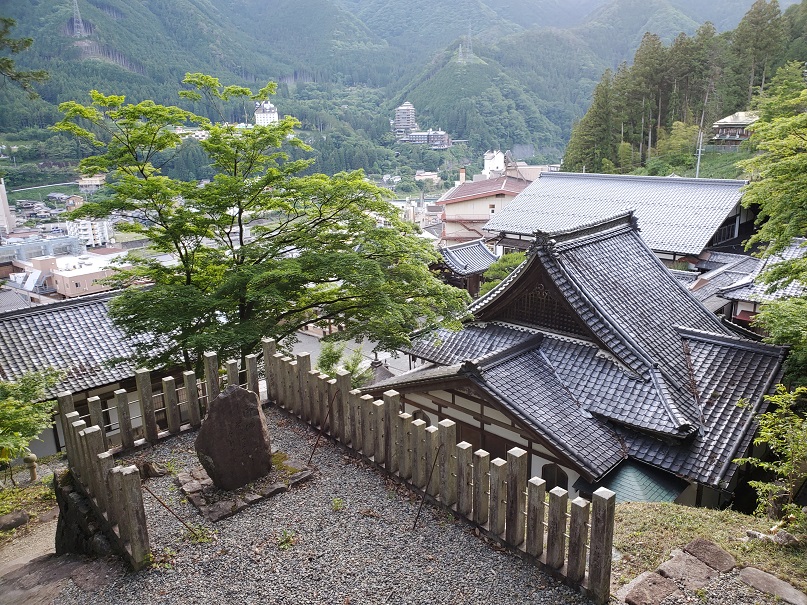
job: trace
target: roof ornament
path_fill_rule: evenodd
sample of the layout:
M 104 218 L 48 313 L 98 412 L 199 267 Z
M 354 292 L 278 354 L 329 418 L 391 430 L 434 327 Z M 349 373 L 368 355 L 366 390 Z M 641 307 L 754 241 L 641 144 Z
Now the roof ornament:
M 556 258 L 559 257 L 559 253 L 554 250 L 556 244 L 556 240 L 546 233 L 537 230 L 534 234 L 534 242 L 527 253 L 529 257 L 539 250 L 544 250 Z

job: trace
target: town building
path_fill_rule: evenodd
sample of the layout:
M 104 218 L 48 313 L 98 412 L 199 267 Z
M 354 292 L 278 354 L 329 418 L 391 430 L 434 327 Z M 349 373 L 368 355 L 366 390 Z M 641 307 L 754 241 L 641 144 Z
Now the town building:
M 725 151 L 737 151 L 741 143 L 749 139 L 751 134 L 749 127 L 756 122 L 759 118 L 758 114 L 754 112 L 738 112 L 717 121 L 713 125 L 713 135 L 710 141 L 711 145 Z
M 691 265 L 709 247 L 739 245 L 753 232 L 755 215 L 752 210 L 741 207 L 742 189 L 748 182 L 739 180 L 705 179 L 555 172 L 544 173 L 525 189 L 500 212 L 496 213 L 484 227 L 484 231 L 503 248 L 526 249 L 531 246 L 536 232 L 563 231 L 585 222 L 594 222 L 618 212 L 633 211 L 641 226 L 641 235 L 648 245 L 668 266 Z
M 752 443 L 757 415 L 768 409 L 764 396 L 770 393 L 781 369 L 786 349 L 749 340 L 705 308 L 672 276 L 639 235 L 635 218 L 630 211 L 580 224 L 536 233 L 525 262 L 488 294 L 476 300 L 468 309 L 472 316 L 458 332 L 441 329 L 414 334 L 408 353 L 414 369 L 364 389 L 374 397 L 391 388 L 401 393 L 405 411 L 432 424 L 447 417 L 457 423 L 459 438 L 502 459 L 515 445 L 530 453 L 529 475 L 545 478 L 548 488 L 559 486 L 585 497 L 601 486 L 615 491 L 618 499 L 629 499 L 636 491 L 625 486 L 641 484 L 639 499 L 718 507 L 729 503 L 742 473 L 733 460 L 745 455 Z
M 106 175 L 101 173 L 91 176 L 83 176 L 79 178 L 78 183 L 79 189 L 82 194 L 89 194 L 93 193 L 106 184 Z
M 392 122 L 392 129 L 397 139 L 401 139 L 406 137 L 412 132 L 418 130 L 418 126 L 416 122 L 415 109 L 411 102 L 407 101 L 395 109 L 394 119 Z
M 265 100 L 261 102 L 256 102 L 254 111 L 255 125 L 260 126 L 268 126 L 279 122 L 279 116 L 277 108 L 270 102 Z
M 114 233 L 111 224 L 108 220 L 100 220 L 81 219 L 66 222 L 68 236 L 78 238 L 86 247 L 92 247 L 105 246 L 113 241 Z
M 482 282 L 482 274 L 498 259 L 485 244 L 482 238 L 473 241 L 447 246 L 439 246 L 438 250 L 442 258 L 436 267 L 439 272 L 443 281 L 456 287 L 467 290 L 472 297 L 476 298 L 479 294 Z
M 13 265 L 22 271 L 9 274 L 8 286 L 36 294 L 57 298 L 72 298 L 107 291 L 112 288 L 102 281 L 113 275 L 116 267 L 122 267 L 122 265 L 113 266 L 113 261 L 125 254 L 122 250 L 106 248 L 109 254 L 96 254 L 88 253 L 77 256 L 42 256 L 34 257 L 29 260 L 14 260 Z
M 529 182 L 523 179 L 506 176 L 476 181 L 465 181 L 465 168 L 460 170 L 460 182 L 445 193 L 437 202 L 443 209 L 444 230 L 441 239 L 448 244 L 460 243 L 475 240 L 485 235 L 483 229 L 490 219 L 499 213 L 529 186 Z
M 412 131 L 401 139 L 402 142 L 406 142 L 412 144 L 425 145 L 434 150 L 444 150 L 450 148 L 452 145 L 451 137 L 445 131 L 428 129 L 427 131 Z

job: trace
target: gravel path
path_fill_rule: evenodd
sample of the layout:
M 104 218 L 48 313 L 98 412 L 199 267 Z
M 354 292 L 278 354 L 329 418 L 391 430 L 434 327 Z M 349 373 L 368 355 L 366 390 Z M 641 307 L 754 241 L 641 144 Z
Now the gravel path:
M 197 544 L 182 538 L 184 528 L 148 494 L 144 494 L 151 540 L 156 559 L 154 569 L 110 577 L 110 584 L 91 593 L 71 583 L 55 603 L 182 603 L 365 604 L 494 604 L 499 603 L 588 604 L 577 592 L 545 576 L 532 564 L 487 544 L 449 514 L 426 505 L 416 530 L 411 530 L 418 504 L 410 494 L 323 438 L 313 462 L 317 472 L 312 480 L 211 526 L 188 503 L 182 503 L 174 476 L 150 479 L 148 485 L 187 521 L 215 530 L 213 542 Z M 269 408 L 266 412 L 273 444 L 296 460 L 307 460 L 317 434 L 281 411 Z M 151 456 L 176 471 L 198 465 L 193 450 L 193 433 L 157 445 Z

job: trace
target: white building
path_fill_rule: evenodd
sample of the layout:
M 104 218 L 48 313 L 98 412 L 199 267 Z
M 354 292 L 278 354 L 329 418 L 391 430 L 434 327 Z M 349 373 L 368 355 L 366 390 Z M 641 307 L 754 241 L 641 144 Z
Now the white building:
M 256 102 L 254 114 L 255 118 L 255 124 L 258 126 L 266 126 L 280 122 L 279 121 L 279 116 L 277 108 L 270 101 L 265 101 L 261 102 Z
M 77 221 L 67 221 L 67 232 L 69 236 L 78 238 L 83 244 L 89 247 L 103 246 L 111 242 L 114 234 L 111 224 L 105 220 L 77 220 Z
M 11 213 L 7 197 L 4 181 L 1 177 L 0 180 L 0 234 L 6 236 L 12 231 L 16 225 L 14 215 Z

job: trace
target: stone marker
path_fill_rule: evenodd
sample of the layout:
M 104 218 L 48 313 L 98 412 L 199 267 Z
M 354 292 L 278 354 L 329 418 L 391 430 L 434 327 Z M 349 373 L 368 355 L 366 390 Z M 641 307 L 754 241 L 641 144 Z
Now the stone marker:
M 695 557 L 710 567 L 722 573 L 732 570 L 735 566 L 736 562 L 733 556 L 714 543 L 703 538 L 696 538 L 684 547 L 684 551 Z
M 675 583 L 671 580 L 652 572 L 647 574 L 635 585 L 629 591 L 625 597 L 625 602 L 629 605 L 656 605 L 669 596 L 680 593 Z
M 795 605 L 807 605 L 807 595 L 798 590 L 788 583 L 768 573 L 753 567 L 747 567 L 740 570 L 740 579 L 747 584 L 758 590 L 775 596 L 785 602 Z
M 225 490 L 234 490 L 268 474 L 271 467 L 271 445 L 264 415 L 257 395 L 238 386 L 229 386 L 209 404 L 207 414 L 195 442 L 195 447 L 199 460 L 216 487 Z

